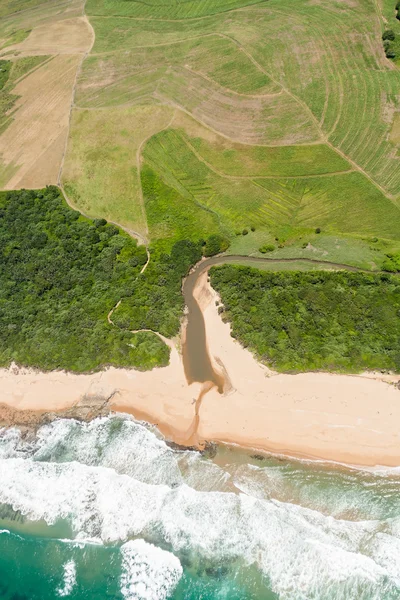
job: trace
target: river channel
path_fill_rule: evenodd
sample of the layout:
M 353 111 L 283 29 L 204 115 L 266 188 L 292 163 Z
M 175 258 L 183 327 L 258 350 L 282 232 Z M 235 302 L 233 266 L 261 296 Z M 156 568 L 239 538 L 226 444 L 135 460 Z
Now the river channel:
M 266 267 L 278 270 L 289 263 L 296 263 L 296 269 L 300 267 L 313 267 L 317 269 L 345 269 L 351 271 L 363 271 L 359 268 L 343 264 L 311 259 L 286 258 L 282 259 L 230 255 L 226 256 L 217 256 L 203 260 L 196 265 L 185 280 L 183 286 L 183 293 L 187 310 L 187 322 L 182 347 L 183 362 L 186 378 L 189 384 L 196 382 L 204 383 L 208 382 L 217 388 L 220 393 L 224 392 L 225 378 L 222 371 L 215 369 L 208 350 L 204 318 L 200 307 L 194 296 L 194 291 L 200 275 L 213 266 L 227 264 L 227 263 L 257 267 Z

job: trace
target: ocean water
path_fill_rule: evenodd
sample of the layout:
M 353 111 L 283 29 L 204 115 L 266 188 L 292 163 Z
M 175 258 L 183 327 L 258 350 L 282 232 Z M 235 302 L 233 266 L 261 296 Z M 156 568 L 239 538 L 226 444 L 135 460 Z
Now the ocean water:
M 18 429 L 0 429 L 0 600 L 92 599 L 157 600 L 388 600 L 400 598 L 400 469 L 363 471 L 255 455 L 227 447 L 212 448 L 203 455 L 169 446 L 156 431 L 122 414 L 85 423 L 62 419 L 40 428 L 35 434 L 22 435 Z

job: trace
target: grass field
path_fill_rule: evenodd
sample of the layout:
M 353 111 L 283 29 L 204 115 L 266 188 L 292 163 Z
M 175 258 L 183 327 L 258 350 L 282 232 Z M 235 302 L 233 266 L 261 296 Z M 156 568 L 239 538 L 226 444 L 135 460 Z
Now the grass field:
M 262 177 L 257 178 L 225 176 L 210 168 L 208 164 L 198 158 L 179 131 L 169 130 L 159 133 L 148 141 L 143 152 L 144 160 L 160 173 L 166 183 L 177 190 L 184 197 L 191 198 L 203 207 L 213 210 L 221 216 L 222 222 L 231 233 L 253 226 L 268 229 L 276 235 L 283 226 L 288 226 L 300 232 L 314 229 L 318 227 L 330 232 L 340 232 L 355 235 L 375 235 L 395 240 L 400 239 L 400 210 L 377 189 L 359 172 L 321 176 L 305 176 L 306 169 L 304 165 L 303 176 L 291 179 Z
M 116 0 L 88 0 L 84 8 L 95 33 L 94 45 L 78 73 L 66 156 L 62 169 L 62 183 L 73 204 L 88 214 L 103 216 L 137 232 L 154 244 L 164 240 L 167 246 L 184 237 L 196 241 L 213 232 L 230 237 L 232 247 L 253 254 L 270 239 L 277 247 L 274 252 L 291 252 L 313 238 L 316 227 L 323 230 L 318 243 L 326 239 L 326 260 L 337 254 L 333 239 L 346 240 L 339 255 L 349 251 L 357 263 L 379 266 L 385 254 L 400 243 L 400 163 L 398 125 L 400 110 L 400 72 L 384 53 L 381 36 L 387 26 L 398 27 L 390 0 L 378 5 L 369 0 L 319 2 L 279 0 L 154 0 L 150 3 Z M 75 0 L 58 0 L 54 3 L 17 0 L 4 5 L 0 31 L 0 45 L 13 62 L 8 94 L 37 78 L 44 66 L 35 63 L 37 54 L 51 56 L 44 48 L 56 43 L 58 53 L 79 52 L 90 46 L 90 33 L 81 17 L 83 4 Z M 58 153 L 49 148 L 38 170 L 13 149 L 9 136 L 19 140 L 10 123 L 0 139 L 0 185 L 29 185 L 35 169 L 51 179 L 44 166 Z M 371 250 L 368 240 L 376 237 L 387 245 Z M 24 116 L 20 109 L 14 114 L 5 109 L 7 120 Z M 19 176 L 21 157 L 28 177 Z M 256 228 L 247 238 L 236 234 Z
M 301 246 L 314 235 L 315 228 L 323 229 L 317 243 L 326 239 L 325 260 L 339 254 L 343 261 L 347 252 L 357 264 L 379 267 L 386 252 L 400 243 L 400 139 L 397 132 L 400 109 L 400 71 L 385 57 L 381 35 L 394 13 L 387 0 L 380 7 L 371 0 L 320 2 L 277 0 L 209 0 L 177 2 L 155 0 L 151 3 L 88 0 L 85 10 L 95 31 L 95 43 L 79 74 L 63 181 L 74 203 L 91 214 L 99 213 L 148 235 L 148 239 L 176 241 L 182 236 L 197 240 L 214 231 L 230 237 L 232 248 L 242 248 L 242 252 L 257 253 L 263 240 L 276 242 L 276 252 L 308 251 Z M 171 114 L 169 124 L 155 116 L 146 128 L 138 114 Z M 371 250 L 368 239 L 377 237 L 387 245 Z M 237 233 L 256 228 L 246 239 Z M 340 251 L 330 239 L 344 240 Z
M 157 106 L 138 106 L 121 109 L 111 109 L 106 111 L 80 110 L 74 111 L 71 127 L 71 140 L 63 174 L 64 188 L 71 201 L 87 214 L 94 216 L 99 215 L 136 231 L 146 238 L 147 234 L 146 217 L 142 200 L 139 169 L 140 150 L 141 144 L 154 133 L 167 126 L 173 114 L 172 108 Z

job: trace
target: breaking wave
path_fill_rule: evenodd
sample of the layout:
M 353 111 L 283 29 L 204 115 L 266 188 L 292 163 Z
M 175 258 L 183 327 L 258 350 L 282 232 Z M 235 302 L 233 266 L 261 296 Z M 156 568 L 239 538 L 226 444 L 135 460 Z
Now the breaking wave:
M 400 598 L 400 484 L 398 479 L 303 465 L 273 460 L 257 461 L 220 457 L 219 465 L 197 453 L 170 448 L 154 431 L 124 416 L 114 416 L 84 424 L 69 420 L 60 420 L 41 428 L 35 438 L 25 438 L 16 430 L 0 431 L 0 502 L 32 521 L 44 520 L 51 525 L 63 520 L 71 526 L 75 540 L 96 539 L 104 543 L 120 543 L 123 565 L 121 590 L 125 598 L 167 598 L 183 573 L 179 559 L 226 565 L 233 570 L 237 564 L 255 565 L 281 600 L 390 600 Z
M 74 560 L 70 560 L 64 564 L 64 576 L 63 586 L 58 589 L 57 592 L 60 597 L 65 597 L 70 595 L 73 590 L 76 583 L 76 566 Z
M 172 554 L 145 542 L 142 538 L 125 543 L 121 548 L 123 571 L 121 577 L 121 590 L 123 597 L 127 600 L 165 600 L 175 588 L 182 575 L 182 567 L 178 558 Z

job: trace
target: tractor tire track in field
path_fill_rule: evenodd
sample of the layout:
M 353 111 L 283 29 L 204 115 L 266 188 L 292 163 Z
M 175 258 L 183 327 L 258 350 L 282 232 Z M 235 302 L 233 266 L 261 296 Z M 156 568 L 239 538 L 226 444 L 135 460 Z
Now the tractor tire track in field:
M 338 153 L 351 164 L 354 168 L 360 172 L 385 196 L 394 203 L 394 204 L 398 209 L 398 205 L 396 202 L 397 196 L 389 193 L 368 174 L 362 167 L 336 146 L 330 142 L 326 134 L 322 130 L 318 120 L 312 112 L 308 105 L 281 83 L 277 81 L 274 77 L 259 64 L 250 52 L 249 52 L 233 37 L 220 34 L 235 42 L 238 46 L 259 69 L 273 81 L 281 86 L 287 94 L 293 98 L 305 111 L 310 117 L 317 129 L 320 136 L 321 141 L 325 143 Z

